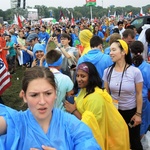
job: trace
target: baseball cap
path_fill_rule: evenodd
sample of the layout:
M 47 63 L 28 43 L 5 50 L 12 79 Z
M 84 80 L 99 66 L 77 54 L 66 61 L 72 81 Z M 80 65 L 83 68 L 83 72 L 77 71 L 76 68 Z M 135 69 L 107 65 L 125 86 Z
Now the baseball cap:
M 34 33 L 33 33 L 29 34 L 29 35 L 26 40 L 28 42 L 30 42 L 36 38 L 38 38 L 38 34 Z

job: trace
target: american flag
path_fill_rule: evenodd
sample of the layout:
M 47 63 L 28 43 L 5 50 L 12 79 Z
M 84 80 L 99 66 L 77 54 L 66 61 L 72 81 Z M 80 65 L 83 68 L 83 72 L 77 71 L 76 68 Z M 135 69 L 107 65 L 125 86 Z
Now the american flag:
M 0 95 L 2 95 L 2 94 L 7 88 L 11 86 L 10 75 L 10 74 L 7 70 L 5 65 L 2 59 L 0 57 Z

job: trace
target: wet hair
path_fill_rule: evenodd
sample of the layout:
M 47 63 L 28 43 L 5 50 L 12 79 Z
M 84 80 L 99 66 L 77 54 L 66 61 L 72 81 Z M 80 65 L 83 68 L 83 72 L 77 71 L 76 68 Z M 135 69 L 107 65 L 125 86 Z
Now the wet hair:
M 135 41 L 131 43 L 130 48 L 131 52 L 133 55 L 132 59 L 132 63 L 137 67 L 143 62 L 143 58 L 141 54 L 144 50 L 144 47 L 142 42 L 140 41 Z
M 145 36 L 146 40 L 150 45 L 150 28 L 149 28 L 145 31 Z
M 97 36 L 93 36 L 90 40 L 90 44 L 91 48 L 92 48 L 99 46 L 101 44 L 103 44 L 103 41 L 101 37 Z
M 56 91 L 56 85 L 54 75 L 49 69 L 49 68 L 42 67 L 36 66 L 35 67 L 29 68 L 24 72 L 24 75 L 22 81 L 22 90 L 26 93 L 28 87 L 30 82 L 33 80 L 40 78 L 43 78 L 47 80 L 47 83 L 48 81 L 50 85 L 51 84 L 54 88 Z
M 122 34 L 123 38 L 128 38 L 126 37 L 131 36 L 132 39 L 136 38 L 135 37 L 135 32 L 131 29 L 126 29 Z
M 88 80 L 89 78 L 88 84 L 86 88 L 86 90 L 87 94 L 83 97 L 85 97 L 90 94 L 94 92 L 95 91 L 95 87 L 98 87 L 102 89 L 102 79 L 100 77 L 98 72 L 96 68 L 92 63 L 88 62 L 84 62 L 80 64 L 84 64 L 88 67 L 89 73 L 88 72 L 89 77 Z M 74 91 L 78 91 L 77 90 L 78 85 L 77 87 L 77 81 L 75 81 L 74 87 Z

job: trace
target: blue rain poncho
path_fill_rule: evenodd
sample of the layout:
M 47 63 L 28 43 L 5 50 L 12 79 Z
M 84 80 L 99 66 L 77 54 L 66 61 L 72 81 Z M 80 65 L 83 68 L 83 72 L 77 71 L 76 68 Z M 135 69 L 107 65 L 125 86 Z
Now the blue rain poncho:
M 23 112 L 21 111 L 17 111 L 3 105 L 0 105 L 0 116 L 3 116 L 6 121 L 7 125 L 7 132 L 5 135 L 1 135 L 0 138 L 0 150 L 28 150 L 31 148 L 36 148 L 40 150 L 42 150 L 42 145 L 43 145 L 55 148 L 58 150 L 101 150 L 101 149 L 98 145 L 93 137 L 91 130 L 83 123 L 75 117 L 74 116 L 57 109 L 53 109 L 52 114 L 52 116 L 49 128 L 47 133 L 44 133 L 44 132 L 41 127 L 35 119 L 30 110 L 29 109 Z

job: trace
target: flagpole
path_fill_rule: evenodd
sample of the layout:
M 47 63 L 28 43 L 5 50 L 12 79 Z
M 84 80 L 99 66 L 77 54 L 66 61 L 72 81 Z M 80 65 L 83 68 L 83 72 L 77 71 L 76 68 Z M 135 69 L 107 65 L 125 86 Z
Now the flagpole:
M 92 6 L 90 6 L 90 9 L 91 19 L 92 21 Z

